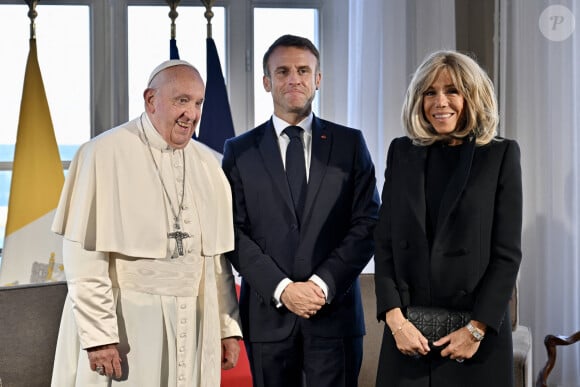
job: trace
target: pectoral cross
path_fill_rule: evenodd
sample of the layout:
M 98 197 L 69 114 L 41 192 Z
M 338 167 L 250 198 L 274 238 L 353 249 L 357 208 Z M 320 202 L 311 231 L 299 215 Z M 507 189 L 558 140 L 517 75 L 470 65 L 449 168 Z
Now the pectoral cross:
M 178 230 L 172 232 L 167 234 L 168 238 L 171 238 L 175 239 L 176 243 L 176 249 L 178 253 L 178 255 L 174 252 L 174 253 L 171 258 L 177 258 L 177 255 L 182 256 L 184 255 L 183 244 L 183 239 L 191 237 L 189 233 L 183 232 L 178 229 Z

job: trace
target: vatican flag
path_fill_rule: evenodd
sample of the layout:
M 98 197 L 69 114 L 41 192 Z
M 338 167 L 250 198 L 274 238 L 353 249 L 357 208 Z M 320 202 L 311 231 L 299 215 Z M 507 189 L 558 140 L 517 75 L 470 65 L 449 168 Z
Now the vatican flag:
M 30 49 L 26 67 L 15 150 L 7 217 L 6 232 L 0 270 L 0 286 L 45 282 L 64 280 L 62 261 L 62 238 L 51 232 L 50 228 L 64 181 L 64 175 L 37 57 L 36 39 L 30 39 Z

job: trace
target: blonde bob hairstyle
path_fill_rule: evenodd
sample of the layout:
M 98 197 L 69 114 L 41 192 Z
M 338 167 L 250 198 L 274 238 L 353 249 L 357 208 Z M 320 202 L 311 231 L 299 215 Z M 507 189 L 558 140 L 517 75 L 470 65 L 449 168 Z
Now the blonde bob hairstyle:
M 452 139 L 463 139 L 471 136 L 475 137 L 476 145 L 483 145 L 489 143 L 496 135 L 496 131 L 499 119 L 496 99 L 492 82 L 483 69 L 471 58 L 463 54 L 453 51 L 437 51 L 428 56 L 415 72 L 407 90 L 402 110 L 402 122 L 408 136 L 416 145 L 429 145 L 439 140 L 448 141 Z M 437 133 L 425 116 L 423 108 L 424 94 L 433 83 L 443 69 L 448 71 L 450 78 L 460 94 L 464 99 L 464 105 L 462 114 L 455 129 L 452 133 L 442 135 Z

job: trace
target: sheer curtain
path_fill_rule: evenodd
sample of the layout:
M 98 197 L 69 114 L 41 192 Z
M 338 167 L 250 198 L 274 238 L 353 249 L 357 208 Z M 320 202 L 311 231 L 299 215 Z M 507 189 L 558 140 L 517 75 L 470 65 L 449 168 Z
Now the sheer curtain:
M 517 0 L 500 0 L 500 74 L 503 132 L 509 137 L 517 139 L 521 147 L 524 190 L 523 260 L 520 272 L 520 317 L 522 324 L 532 327 L 535 376 L 546 361 L 546 352 L 543 345 L 544 336 L 549 333 L 567 335 L 580 330 L 580 215 L 580 65 L 580 32 L 576 30 L 567 39 L 561 40 L 566 34 L 564 29 L 572 26 L 572 14 L 580 22 L 580 0 L 541 1 Z M 560 347 L 557 364 L 549 380 L 564 386 L 580 386 L 580 346 Z M 555 13 L 542 13 L 552 4 L 564 5 L 569 11 L 554 8 Z M 547 22 L 544 32 L 539 28 L 541 24 Z
M 349 56 L 348 68 L 347 117 L 349 125 L 362 129 L 377 170 L 378 188 L 382 188 L 387 149 L 392 139 L 404 135 L 400 118 L 401 109 L 405 92 L 414 70 L 427 54 L 434 50 L 455 47 L 454 0 L 410 0 L 406 1 L 388 0 L 349 0 L 349 46 L 352 51 Z
M 434 50 L 455 47 L 455 23 L 454 0 L 410 0 L 406 1 L 392 0 L 349 0 L 349 27 L 348 46 L 351 51 L 348 55 L 347 88 L 346 97 L 347 125 L 362 129 L 376 169 L 378 191 L 382 191 L 387 150 L 392 139 L 404 135 L 400 118 L 401 109 L 405 92 L 414 70 L 427 54 Z M 364 271 L 371 272 L 375 270 L 373 261 Z

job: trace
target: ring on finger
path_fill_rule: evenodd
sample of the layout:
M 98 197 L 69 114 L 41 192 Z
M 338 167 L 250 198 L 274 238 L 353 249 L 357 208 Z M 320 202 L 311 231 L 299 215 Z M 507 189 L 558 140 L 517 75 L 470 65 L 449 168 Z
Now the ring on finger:
M 95 369 L 96 372 L 100 375 L 105 375 L 105 370 L 103 366 L 97 366 Z
M 464 359 L 460 358 L 456 358 L 455 360 L 457 361 L 455 362 L 462 363 L 464 362 Z

